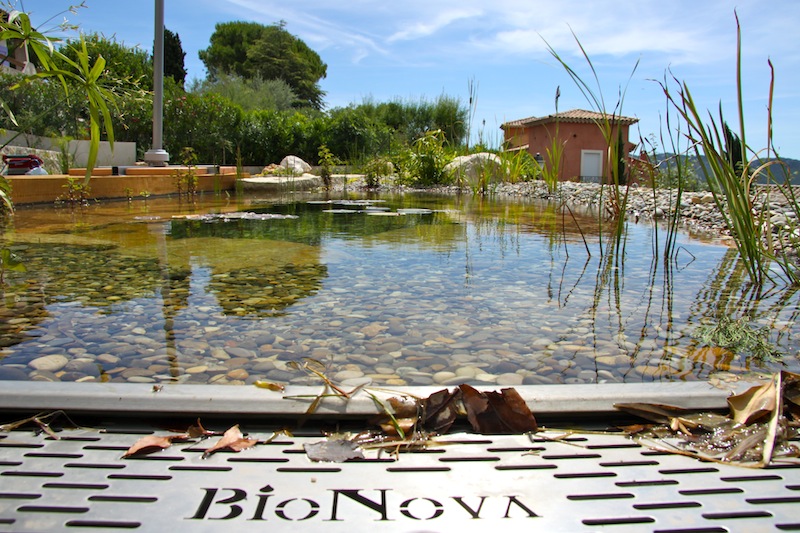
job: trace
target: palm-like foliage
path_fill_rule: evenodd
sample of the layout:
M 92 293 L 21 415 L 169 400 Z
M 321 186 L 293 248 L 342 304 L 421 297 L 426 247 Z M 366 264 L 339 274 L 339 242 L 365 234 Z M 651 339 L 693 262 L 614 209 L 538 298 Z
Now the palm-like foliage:
M 86 101 L 90 122 L 90 143 L 85 180 L 89 180 L 97 158 L 102 130 L 105 129 L 109 143 L 113 146 L 113 126 L 108 105 L 114 105 L 115 99 L 113 92 L 103 86 L 101 80 L 105 67 L 105 60 L 100 56 L 91 64 L 85 40 L 80 39 L 80 47 L 76 52 L 76 60 L 70 59 L 54 48 L 58 40 L 50 37 L 43 31 L 33 26 L 28 14 L 17 10 L 10 10 L 6 21 L 0 22 L 0 39 L 13 40 L 23 46 L 38 59 L 40 71 L 35 74 L 24 76 L 11 88 L 14 89 L 38 79 L 55 78 L 61 83 L 65 97 L 69 98 L 72 93 L 77 93 Z M 3 101 L 3 106 L 13 122 L 15 122 L 13 111 Z M 82 4 L 70 7 L 68 11 L 74 13 L 77 8 L 86 6 Z M 54 58 L 67 67 L 59 67 Z M 62 25 L 58 27 L 63 30 L 66 26 Z

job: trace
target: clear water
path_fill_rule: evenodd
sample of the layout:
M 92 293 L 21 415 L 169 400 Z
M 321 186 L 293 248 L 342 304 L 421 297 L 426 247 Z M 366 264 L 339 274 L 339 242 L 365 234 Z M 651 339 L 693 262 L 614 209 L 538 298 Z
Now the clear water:
M 569 217 L 548 205 L 519 200 L 405 194 L 369 200 L 349 195 L 345 202 L 309 196 L 265 200 L 203 197 L 194 205 L 167 199 L 99 204 L 75 211 L 48 206 L 20 209 L 2 238 L 27 266 L 27 272 L 5 272 L 6 286 L 0 313 L 0 379 L 182 383 L 314 382 L 285 364 L 308 357 L 324 362 L 332 379 L 347 384 L 423 385 L 468 383 L 502 385 L 731 379 L 783 369 L 800 371 L 797 292 L 781 289 L 755 295 L 730 248 L 681 236 L 677 255 L 666 263 L 652 251 L 666 236 L 650 226 L 630 224 L 626 229 L 624 253 L 612 253 L 593 216 Z M 704 344 L 696 337 L 698 325 L 717 322 L 721 316 L 750 318 L 749 328 L 765 328 L 781 356 L 766 359 Z M 243 212 L 262 216 L 205 217 L 201 215 Z

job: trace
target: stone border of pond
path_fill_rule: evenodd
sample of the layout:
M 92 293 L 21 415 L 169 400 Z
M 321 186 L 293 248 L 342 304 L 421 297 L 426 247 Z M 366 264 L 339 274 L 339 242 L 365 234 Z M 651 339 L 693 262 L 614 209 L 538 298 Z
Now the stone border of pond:
M 0 391 L 0 408 L 7 416 L 11 413 L 34 413 L 62 410 L 72 415 L 112 415 L 121 417 L 194 416 L 228 416 L 238 419 L 244 417 L 286 417 L 297 418 L 305 414 L 315 397 L 323 393 L 325 386 L 287 386 L 283 393 L 251 386 L 200 385 L 173 385 L 155 386 L 143 384 L 5 381 Z M 727 410 L 728 395 L 741 393 L 758 383 L 741 381 L 730 384 L 730 389 L 717 388 L 706 382 L 662 382 L 615 384 L 556 385 L 526 385 L 514 387 L 537 418 L 566 420 L 593 419 L 620 413 L 613 404 L 639 402 L 664 404 L 704 411 Z M 444 387 L 427 387 L 367 388 L 348 399 L 330 396 L 323 399 L 313 413 L 313 418 L 365 418 L 383 413 L 368 392 L 384 399 L 403 395 L 425 398 Z M 499 390 L 503 387 L 479 386 L 478 390 Z
M 562 202 L 574 208 L 579 207 L 595 210 L 599 208 L 603 197 L 608 198 L 608 185 L 601 196 L 601 187 L 599 183 L 559 182 L 556 193 L 549 192 L 545 182 L 539 180 L 514 183 L 501 183 L 490 186 L 488 196 L 513 197 Z M 735 245 L 710 191 L 683 191 L 681 198 L 681 228 L 701 237 L 712 238 L 730 246 Z M 674 207 L 678 192 L 674 189 L 655 189 L 648 187 L 633 185 L 630 191 L 626 214 L 629 221 L 650 221 L 665 218 Z M 428 193 L 474 195 L 470 189 L 451 186 L 419 189 L 388 184 L 384 184 L 377 188 L 367 189 L 362 175 L 347 175 L 347 190 L 363 192 L 368 191 L 383 193 L 424 192 Z M 769 206 L 772 224 L 777 227 L 788 220 L 797 225 L 796 215 L 785 196 L 774 186 L 769 195 Z M 759 194 L 767 186 L 753 186 L 755 207 L 761 209 L 761 198 Z M 345 176 L 336 176 L 333 181 L 335 191 L 342 191 Z M 786 250 L 797 258 L 797 252 Z M 794 188 L 800 197 L 800 187 Z

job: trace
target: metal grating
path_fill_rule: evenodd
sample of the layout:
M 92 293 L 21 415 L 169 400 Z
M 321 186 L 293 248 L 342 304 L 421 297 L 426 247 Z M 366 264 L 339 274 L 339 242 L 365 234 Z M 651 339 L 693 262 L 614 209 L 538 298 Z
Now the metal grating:
M 205 460 L 200 456 L 212 441 L 176 445 L 159 453 L 133 459 L 120 459 L 125 450 L 144 434 L 167 434 L 148 426 L 123 425 L 112 430 L 85 429 L 62 432 L 59 440 L 21 430 L 0 435 L 0 531 L 138 530 L 142 531 L 191 530 L 291 530 L 350 533 L 376 527 L 383 531 L 482 531 L 501 526 L 513 531 L 716 532 L 800 530 L 800 469 L 797 465 L 773 466 L 764 470 L 751 470 L 654 452 L 618 435 L 576 434 L 559 441 L 557 430 L 535 435 L 487 436 L 464 433 L 448 434 L 424 452 L 393 454 L 367 452 L 367 459 L 342 463 L 314 463 L 307 458 L 302 445 L 322 439 L 318 429 L 276 440 L 239 453 L 220 452 Z M 272 429 L 250 427 L 251 436 L 266 440 Z

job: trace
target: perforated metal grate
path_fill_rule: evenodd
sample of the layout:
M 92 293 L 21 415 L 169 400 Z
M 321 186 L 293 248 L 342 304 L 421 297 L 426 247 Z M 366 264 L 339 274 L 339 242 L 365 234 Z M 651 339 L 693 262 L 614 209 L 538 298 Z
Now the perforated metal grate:
M 395 455 L 370 451 L 365 460 L 320 464 L 309 460 L 302 445 L 319 441 L 323 436 L 315 429 L 237 453 L 217 453 L 205 460 L 200 456 L 213 441 L 177 444 L 164 451 L 140 458 L 122 459 L 123 452 L 144 434 L 167 434 L 150 427 L 129 425 L 106 430 L 86 429 L 62 432 L 59 440 L 27 431 L 14 431 L 0 436 L 0 531 L 106 530 L 138 529 L 143 531 L 192 530 L 291 530 L 350 533 L 375 528 L 385 531 L 488 531 L 501 526 L 511 531 L 714 532 L 800 530 L 800 468 L 790 465 L 751 470 L 654 452 L 618 435 L 576 434 L 562 440 L 551 440 L 564 434 L 553 431 L 532 436 L 486 436 L 463 433 L 447 435 L 425 451 Z M 249 428 L 251 436 L 264 440 L 273 434 L 271 429 Z

